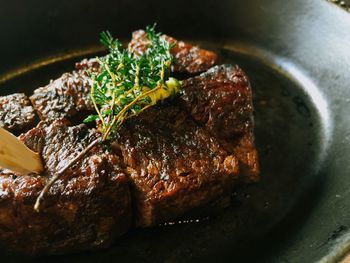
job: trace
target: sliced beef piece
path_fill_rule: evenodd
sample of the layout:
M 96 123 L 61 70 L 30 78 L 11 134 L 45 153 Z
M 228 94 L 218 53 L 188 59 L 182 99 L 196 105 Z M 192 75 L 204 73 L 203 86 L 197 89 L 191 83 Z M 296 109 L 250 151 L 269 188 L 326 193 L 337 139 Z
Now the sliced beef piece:
M 65 73 L 59 78 L 50 82 L 47 86 L 36 89 L 30 98 L 41 119 L 45 121 L 51 121 L 61 119 L 66 119 L 74 123 L 81 123 L 89 114 L 93 112 L 93 106 L 90 100 L 91 79 L 88 76 L 85 70 L 79 70 L 69 73 Z
M 180 98 L 180 102 L 185 107 L 196 122 L 202 125 L 221 141 L 230 152 L 234 152 L 240 160 L 241 178 L 245 181 L 257 181 L 259 177 L 259 170 L 258 155 L 254 144 L 253 125 L 253 113 L 252 92 L 250 84 L 246 75 L 238 66 L 226 65 L 221 65 L 214 67 L 198 76 L 182 81 L 182 94 Z
M 223 197 L 229 197 L 233 186 L 237 181 L 239 169 L 237 158 L 225 150 L 216 139 L 192 120 L 185 111 L 175 105 L 161 105 L 150 109 L 145 113 L 126 122 L 121 129 L 114 148 L 119 155 L 123 157 L 132 181 L 132 192 L 135 209 L 136 226 L 145 227 L 174 219 L 197 207 L 208 205 Z
M 25 94 L 21 93 L 16 93 L 11 95 L 0 97 L 0 127 L 1 127 L 17 135 L 23 132 L 27 131 L 35 126 L 37 122 L 37 118 L 34 110 L 29 100 Z
M 193 74 L 202 72 L 207 70 L 218 62 L 219 58 L 217 54 L 215 53 L 184 42 L 183 41 L 179 41 L 167 35 L 162 36 L 171 44 L 175 44 L 175 46 L 170 50 L 176 60 L 172 69 L 175 72 L 186 73 Z M 133 32 L 131 41 L 129 44 L 129 49 L 138 54 L 144 53 L 150 43 L 144 30 L 140 30 Z
M 31 148 L 41 153 L 46 167 L 46 173 L 39 175 L 17 175 L 7 170 L 0 170 L 0 238 L 2 245 L 10 249 L 28 254 L 56 254 L 88 249 L 93 249 L 108 246 L 114 238 L 124 233 L 129 229 L 131 222 L 131 211 L 129 185 L 118 158 L 111 154 L 100 145 L 93 148 L 88 154 L 65 173 L 63 177 L 54 184 L 45 198 L 41 211 L 38 213 L 33 210 L 33 206 L 38 195 L 48 180 L 73 157 L 99 135 L 93 130 L 87 129 L 84 125 L 69 127 L 61 122 L 55 122 L 48 126 L 40 125 L 19 138 Z

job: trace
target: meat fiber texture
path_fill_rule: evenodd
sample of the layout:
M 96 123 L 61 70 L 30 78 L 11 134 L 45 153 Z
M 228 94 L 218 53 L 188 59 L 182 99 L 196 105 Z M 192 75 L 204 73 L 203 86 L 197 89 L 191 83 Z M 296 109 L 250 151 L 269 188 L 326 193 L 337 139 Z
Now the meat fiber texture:
M 84 60 L 76 64 L 76 70 L 63 76 L 44 87 L 37 89 L 30 98 L 36 111 L 44 122 L 20 137 L 30 148 L 41 153 L 47 170 L 43 175 L 21 176 L 7 170 L 0 170 L 0 239 L 6 247 L 28 254 L 56 254 L 108 246 L 113 239 L 123 234 L 133 225 L 137 227 L 147 227 L 174 220 L 195 210 L 204 210 L 209 207 L 228 206 L 232 191 L 237 185 L 259 181 L 259 168 L 258 155 L 254 145 L 252 92 L 247 76 L 238 66 L 227 65 L 213 66 L 218 60 L 218 56 L 213 52 L 164 36 L 175 45 L 173 52 L 176 61 L 172 71 L 192 74 L 206 71 L 199 75 L 183 80 L 181 93 L 173 100 L 164 102 L 151 108 L 144 113 L 125 122 L 108 152 L 103 146 L 97 146 L 82 160 L 67 171 L 63 177 L 54 184 L 44 202 L 44 206 L 41 213 L 34 212 L 33 205 L 40 191 L 51 176 L 100 134 L 82 125 L 75 126 L 93 110 L 89 97 L 91 81 L 85 70 L 98 70 L 98 64 L 95 59 Z M 129 48 L 140 54 L 147 44 L 144 31 L 135 31 Z

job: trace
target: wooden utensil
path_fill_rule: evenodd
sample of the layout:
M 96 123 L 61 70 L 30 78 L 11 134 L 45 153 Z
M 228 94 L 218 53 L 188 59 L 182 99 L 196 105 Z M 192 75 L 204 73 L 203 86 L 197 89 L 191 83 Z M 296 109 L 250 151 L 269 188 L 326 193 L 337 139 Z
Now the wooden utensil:
M 18 173 L 22 174 L 37 173 L 37 174 L 41 173 L 44 169 L 40 155 L 30 149 L 21 141 L 15 136 L 9 132 L 2 128 L 0 128 L 0 167 L 11 170 Z

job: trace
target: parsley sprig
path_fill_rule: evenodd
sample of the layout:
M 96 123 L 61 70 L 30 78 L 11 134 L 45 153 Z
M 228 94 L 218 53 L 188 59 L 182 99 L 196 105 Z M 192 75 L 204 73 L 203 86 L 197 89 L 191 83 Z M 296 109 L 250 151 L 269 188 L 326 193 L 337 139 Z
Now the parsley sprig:
M 145 110 L 161 101 L 174 95 L 179 92 L 181 85 L 177 79 L 170 77 L 170 68 L 173 62 L 173 57 L 170 52 L 172 46 L 165 38 L 161 37 L 161 33 L 155 33 L 155 26 L 151 27 L 147 26 L 146 31 L 148 46 L 142 54 L 136 54 L 132 50 L 124 49 L 120 41 L 112 37 L 108 31 L 100 33 L 100 41 L 108 48 L 109 52 L 106 56 L 96 58 L 100 65 L 98 72 L 90 70 L 89 74 L 92 80 L 92 84 L 90 97 L 96 111 L 96 115 L 91 115 L 83 121 L 86 122 L 97 121 L 102 136 L 92 142 L 51 178 L 45 186 L 38 197 L 34 206 L 34 209 L 39 212 L 41 203 L 45 195 L 56 181 L 74 164 L 84 156 L 95 146 L 100 143 L 112 140 L 125 120 L 139 114 Z

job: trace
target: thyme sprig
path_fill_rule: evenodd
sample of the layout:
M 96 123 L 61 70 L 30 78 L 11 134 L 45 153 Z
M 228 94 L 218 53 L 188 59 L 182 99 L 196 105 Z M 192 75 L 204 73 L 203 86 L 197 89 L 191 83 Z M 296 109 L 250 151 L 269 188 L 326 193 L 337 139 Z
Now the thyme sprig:
M 124 49 L 121 43 L 118 39 L 114 39 L 108 31 L 100 33 L 100 39 L 101 43 L 106 46 L 109 52 L 106 56 L 96 58 L 100 66 L 100 71 L 90 71 L 89 74 L 92 80 L 92 84 L 90 97 L 96 111 L 96 114 L 90 116 L 83 121 L 86 122 L 97 121 L 99 130 L 102 134 L 102 137 L 95 140 L 64 167 L 47 183 L 37 199 L 34 207 L 35 211 L 39 211 L 41 202 L 48 191 L 55 181 L 62 176 L 64 172 L 85 155 L 95 146 L 100 143 L 113 140 L 119 129 L 125 120 L 138 115 L 145 110 L 161 101 L 174 95 L 179 92 L 181 85 L 177 79 L 170 77 L 170 68 L 173 62 L 173 57 L 170 51 L 173 46 L 165 38 L 161 37 L 161 33 L 155 33 L 155 26 L 151 27 L 149 25 L 146 29 L 146 33 L 148 41 L 148 46 L 143 54 L 135 54 L 132 50 Z
M 107 56 L 97 59 L 100 65 L 101 70 L 99 73 L 89 72 L 93 81 L 91 92 L 91 98 L 97 114 L 89 116 L 84 122 L 88 122 L 98 120 L 99 128 L 103 135 L 103 140 L 113 138 L 113 134 L 117 132 L 119 128 L 126 119 L 139 114 L 156 103 L 178 93 L 181 84 L 174 78 L 170 78 L 170 67 L 173 61 L 173 57 L 169 51 L 173 47 L 166 39 L 161 37 L 161 33 L 156 33 L 153 27 L 146 27 L 146 32 L 149 42 L 149 46 L 143 54 L 138 55 L 129 50 L 123 49 L 120 41 L 113 38 L 108 31 L 101 33 L 101 42 L 108 48 L 109 52 Z

